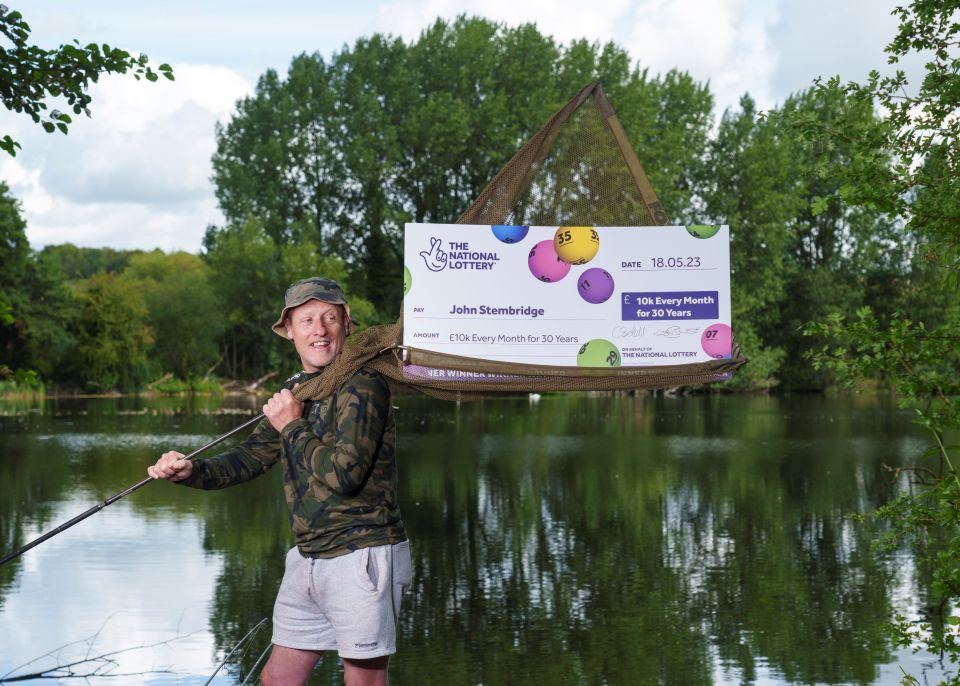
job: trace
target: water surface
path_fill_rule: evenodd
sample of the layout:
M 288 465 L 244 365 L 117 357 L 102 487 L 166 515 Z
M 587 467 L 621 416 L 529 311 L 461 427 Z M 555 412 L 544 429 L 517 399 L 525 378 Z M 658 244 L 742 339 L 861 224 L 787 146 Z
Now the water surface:
M 897 610 L 915 618 L 931 595 L 908 552 L 883 557 L 870 545 L 879 532 L 847 515 L 872 510 L 897 492 L 885 468 L 918 460 L 928 444 L 907 413 L 880 398 L 601 397 L 558 395 L 532 402 L 526 397 L 458 405 L 416 396 L 397 397 L 402 510 L 413 544 L 415 584 L 402 612 L 398 655 L 391 661 L 392 684 L 790 684 L 898 684 L 902 668 L 935 684 L 942 671 L 936 658 L 891 647 L 883 626 Z M 239 639 L 270 613 L 291 537 L 277 469 L 255 482 L 220 492 L 203 492 L 163 483 L 152 484 L 0 568 L 0 675 L 34 658 L 42 658 L 18 673 L 115 651 L 114 662 L 73 668 L 131 675 L 89 683 L 201 684 Z M 46 402 L 39 406 L 0 405 L 0 548 L 9 551 L 142 478 L 146 464 L 167 448 L 187 452 L 249 417 L 256 407 L 249 401 L 120 399 Z M 242 656 L 232 658 L 216 683 L 239 683 L 269 641 L 269 627 L 257 633 Z M 311 683 L 340 683 L 339 666 L 332 659 L 321 665 Z

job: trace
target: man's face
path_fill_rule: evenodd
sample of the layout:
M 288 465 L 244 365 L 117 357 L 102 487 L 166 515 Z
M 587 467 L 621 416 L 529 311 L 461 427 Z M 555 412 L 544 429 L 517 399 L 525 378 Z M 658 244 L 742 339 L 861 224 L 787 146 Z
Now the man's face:
M 344 325 L 344 308 L 339 305 L 313 300 L 309 301 L 289 311 L 285 323 L 288 337 L 294 344 L 306 372 L 316 372 L 330 363 L 341 350 L 346 336 L 346 329 Z

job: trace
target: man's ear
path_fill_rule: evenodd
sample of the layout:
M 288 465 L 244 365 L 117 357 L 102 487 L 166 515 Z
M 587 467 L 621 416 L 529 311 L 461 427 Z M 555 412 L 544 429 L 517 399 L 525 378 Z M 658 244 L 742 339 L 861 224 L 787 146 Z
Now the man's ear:
M 286 336 L 288 340 L 293 341 L 293 336 L 289 322 L 289 318 L 284 319 L 284 325 L 286 332 Z

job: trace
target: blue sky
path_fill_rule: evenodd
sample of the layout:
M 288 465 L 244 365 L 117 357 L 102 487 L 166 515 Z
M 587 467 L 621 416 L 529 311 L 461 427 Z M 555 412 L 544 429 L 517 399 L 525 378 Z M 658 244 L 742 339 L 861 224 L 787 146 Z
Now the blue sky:
M 148 54 L 153 61 L 173 64 L 177 75 L 175 83 L 144 84 L 120 77 L 107 78 L 93 88 L 93 119 L 77 121 L 68 136 L 46 135 L 24 117 L 0 112 L 0 132 L 9 132 L 24 145 L 16 159 L 0 158 L 0 176 L 22 202 L 32 247 L 67 242 L 88 246 L 199 251 L 205 226 L 223 222 L 209 181 L 215 122 L 227 122 L 237 100 L 251 92 L 258 76 L 268 67 L 283 72 L 294 54 L 317 51 L 326 56 L 373 32 L 390 33 L 411 41 L 437 17 L 452 18 L 464 12 L 512 25 L 530 21 L 562 43 L 578 38 L 621 44 L 639 64 L 656 73 L 677 67 L 710 84 L 717 101 L 717 117 L 748 91 L 762 107 L 772 107 L 791 93 L 809 87 L 815 77 L 839 74 L 846 80 L 862 80 L 870 69 L 885 65 L 884 47 L 897 29 L 890 14 L 897 0 L 481 0 L 355 0 L 351 2 L 275 0 L 271 2 L 193 2 L 135 3 L 112 0 L 32 0 L 21 8 L 38 44 L 50 48 L 71 40 L 105 42 Z

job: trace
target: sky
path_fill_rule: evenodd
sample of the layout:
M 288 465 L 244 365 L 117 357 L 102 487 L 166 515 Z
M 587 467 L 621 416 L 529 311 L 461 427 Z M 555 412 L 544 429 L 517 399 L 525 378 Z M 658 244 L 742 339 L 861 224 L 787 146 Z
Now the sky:
M 71 41 L 106 43 L 149 55 L 152 62 L 172 64 L 177 80 L 150 84 L 124 76 L 107 76 L 90 89 L 92 118 L 76 117 L 68 135 L 46 134 L 26 116 L 0 112 L 0 135 L 7 132 L 23 146 L 15 159 L 0 151 L 0 176 L 21 203 L 32 248 L 69 242 L 79 246 L 199 251 L 206 226 L 224 223 L 210 181 L 216 124 L 228 122 L 238 100 L 252 93 L 258 76 L 271 67 L 284 75 L 294 54 L 319 52 L 325 58 L 371 33 L 393 34 L 411 42 L 438 17 L 451 19 L 460 14 L 480 16 L 512 26 L 530 22 L 562 44 L 580 38 L 603 43 L 612 41 L 626 49 L 635 63 L 656 75 L 676 67 L 709 84 L 717 102 L 716 118 L 748 92 L 762 109 L 773 108 L 790 94 L 808 88 L 818 76 L 862 81 L 870 70 L 887 64 L 883 49 L 896 32 L 896 20 L 889 14 L 900 0 L 484 0 L 312 0 L 274 0 L 270 2 L 182 0 L 148 3 L 113 0 L 34 0 L 8 5 L 21 11 L 32 29 L 31 42 L 49 49 Z M 909 74 L 918 66 L 906 63 Z

